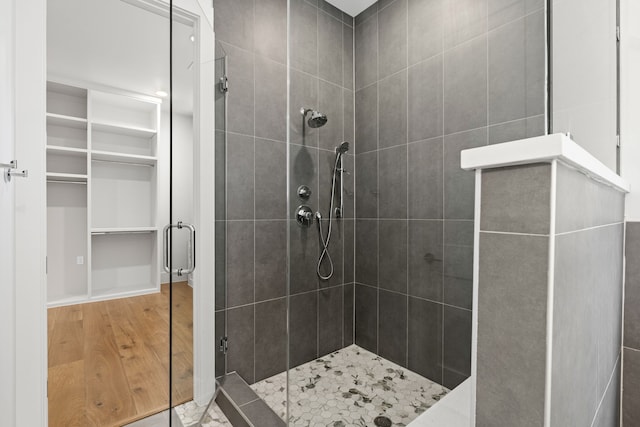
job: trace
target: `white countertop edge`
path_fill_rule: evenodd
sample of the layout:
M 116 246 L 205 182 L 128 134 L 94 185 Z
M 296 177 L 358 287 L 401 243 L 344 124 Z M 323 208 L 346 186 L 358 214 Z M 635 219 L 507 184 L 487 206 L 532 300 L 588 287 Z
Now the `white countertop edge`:
M 628 193 L 630 188 L 628 183 L 563 133 L 547 135 L 486 146 L 461 151 L 461 166 L 464 170 L 487 169 L 510 166 L 546 162 L 557 160 L 570 166 L 603 183 L 611 186 L 622 192 Z

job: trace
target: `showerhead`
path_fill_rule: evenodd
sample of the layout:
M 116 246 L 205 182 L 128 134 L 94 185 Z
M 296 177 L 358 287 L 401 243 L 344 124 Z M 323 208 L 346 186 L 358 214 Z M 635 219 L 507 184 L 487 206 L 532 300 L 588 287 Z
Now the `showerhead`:
M 349 142 L 344 142 L 338 147 L 336 147 L 336 153 L 338 153 L 342 155 L 346 153 L 349 149 Z
M 301 111 L 302 115 L 306 118 L 307 114 L 311 113 L 309 118 L 307 122 L 308 126 L 312 128 L 317 128 L 321 127 L 327 123 L 328 119 L 326 115 L 315 110 L 302 108 Z

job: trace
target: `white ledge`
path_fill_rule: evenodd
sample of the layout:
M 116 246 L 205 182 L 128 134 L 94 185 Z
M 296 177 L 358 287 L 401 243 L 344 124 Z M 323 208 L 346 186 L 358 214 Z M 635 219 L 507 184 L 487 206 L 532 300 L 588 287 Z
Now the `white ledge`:
M 549 162 L 556 160 L 575 168 L 596 180 L 611 186 L 625 193 L 629 193 L 629 184 L 623 179 L 572 140 L 567 134 L 561 133 L 548 135 L 470 149 L 461 151 L 461 166 L 464 170 L 487 169 L 527 164 Z

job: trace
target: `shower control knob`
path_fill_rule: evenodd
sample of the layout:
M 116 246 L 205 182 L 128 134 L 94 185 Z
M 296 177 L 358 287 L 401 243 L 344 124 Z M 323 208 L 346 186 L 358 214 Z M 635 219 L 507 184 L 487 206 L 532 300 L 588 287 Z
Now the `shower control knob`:
M 311 189 L 307 186 L 306 185 L 302 185 L 300 186 L 299 186 L 297 191 L 298 197 L 302 200 L 308 200 L 310 197 L 312 193 Z
M 298 224 L 302 227 L 307 227 L 305 228 L 311 227 L 314 217 L 313 210 L 312 212 L 311 208 L 305 205 L 300 205 L 296 210 L 296 217 Z

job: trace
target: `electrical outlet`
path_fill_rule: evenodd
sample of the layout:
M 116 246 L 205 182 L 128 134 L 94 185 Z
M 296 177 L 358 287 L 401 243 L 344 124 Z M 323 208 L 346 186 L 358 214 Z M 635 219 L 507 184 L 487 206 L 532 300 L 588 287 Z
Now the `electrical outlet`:
M 84 257 L 82 256 L 77 256 L 77 265 L 83 265 L 84 263 Z

